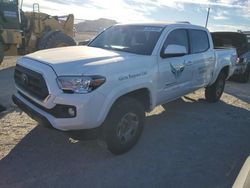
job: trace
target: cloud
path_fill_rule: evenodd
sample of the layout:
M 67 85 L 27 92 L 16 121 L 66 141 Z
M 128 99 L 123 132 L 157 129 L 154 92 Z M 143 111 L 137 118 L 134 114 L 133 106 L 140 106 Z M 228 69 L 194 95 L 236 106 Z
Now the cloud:
M 240 30 L 245 31 L 249 31 L 249 26 L 243 25 L 239 26 L 235 25 L 231 25 L 225 24 L 224 25 L 220 24 L 214 24 L 210 26 L 207 28 L 211 31 L 236 31 Z
M 108 0 L 36 0 L 35 2 L 39 3 L 42 7 L 40 8 L 58 10 L 56 11 L 50 11 L 49 13 L 57 14 L 62 12 L 63 9 L 65 13 L 73 13 L 79 18 L 87 17 L 91 17 L 94 19 L 98 16 L 102 14 L 109 18 L 118 19 L 121 21 L 131 21 L 144 19 L 145 20 L 153 20 L 149 16 L 153 13 L 157 13 L 158 8 L 167 7 L 175 9 L 179 11 L 185 11 L 185 6 L 191 4 L 206 7 L 210 6 L 213 7 L 222 7 L 233 8 L 244 9 L 244 17 L 250 17 L 250 0 L 245 1 L 235 0 L 170 0 L 172 1 L 166 0 Z M 227 19 L 227 15 L 222 12 L 214 16 L 214 19 Z M 24 6 L 27 8 L 32 6 L 33 2 L 31 1 L 24 1 Z
M 230 18 L 236 15 L 243 20 L 245 19 L 245 22 L 250 19 L 250 0 L 170 0 L 107 0 L 32 0 L 24 2 L 25 11 L 30 10 L 31 12 L 33 3 L 39 3 L 41 12 L 47 13 L 51 15 L 64 15 L 73 13 L 77 19 L 90 19 L 107 18 L 116 20 L 119 22 L 141 22 L 143 21 L 148 22 L 157 20 L 162 18 L 158 16 L 161 9 L 163 15 L 166 8 L 166 16 L 168 16 L 168 10 L 174 10 L 181 20 L 181 15 L 185 16 L 191 12 L 194 15 L 206 15 L 206 8 L 211 7 L 211 23 L 215 23 L 221 21 L 223 21 L 229 29 L 235 29 L 231 27 Z M 201 23 L 200 22 L 193 21 L 197 24 Z M 198 19 L 194 17 L 194 21 Z M 184 20 L 187 17 L 183 17 Z M 193 19 L 189 17 L 190 20 Z
M 216 20 L 226 20 L 230 18 L 230 15 L 228 11 L 227 10 L 219 9 L 221 8 L 218 9 L 215 11 L 212 10 L 211 12 L 212 14 L 212 18 Z
M 87 4 L 91 2 L 91 0 L 46 0 L 44 1 L 52 2 L 60 4 L 71 5 L 76 5 Z
M 250 0 L 248 0 L 244 3 L 244 7 L 246 7 L 241 11 L 242 10 L 238 10 L 238 14 L 242 15 L 242 17 L 249 19 L 250 19 Z
M 243 8 L 243 6 L 241 2 L 242 1 L 232 0 L 216 0 L 218 1 L 210 0 L 172 0 L 171 3 L 176 3 L 191 4 L 200 5 L 213 6 L 226 7 L 239 8 Z M 167 3 L 167 0 L 161 0 L 162 4 L 163 2 Z

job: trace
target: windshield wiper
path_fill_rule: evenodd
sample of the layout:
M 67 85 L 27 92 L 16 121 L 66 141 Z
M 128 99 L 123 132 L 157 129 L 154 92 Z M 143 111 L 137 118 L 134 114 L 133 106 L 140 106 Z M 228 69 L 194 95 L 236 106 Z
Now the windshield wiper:
M 130 53 L 137 54 L 137 53 L 125 48 L 116 48 L 111 46 L 105 45 L 103 46 L 90 46 L 93 47 L 100 48 L 108 50 L 117 51 L 126 52 Z

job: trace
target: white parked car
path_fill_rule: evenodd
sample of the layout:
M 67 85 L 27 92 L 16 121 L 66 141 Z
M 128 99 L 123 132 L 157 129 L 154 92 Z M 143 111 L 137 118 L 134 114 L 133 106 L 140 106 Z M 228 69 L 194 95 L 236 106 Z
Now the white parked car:
M 250 156 L 249 156 L 242 167 L 232 187 L 233 188 L 249 188 L 250 186 Z
M 86 46 L 64 47 L 36 52 L 25 56 L 19 59 L 15 70 L 15 81 L 18 92 L 13 97 L 14 103 L 42 124 L 48 124 L 57 129 L 65 131 L 87 129 L 91 129 L 99 127 L 110 151 L 116 154 L 124 153 L 134 146 L 142 132 L 145 118 L 145 111 L 149 111 L 160 105 L 176 99 L 200 88 L 205 87 L 205 97 L 208 102 L 218 102 L 223 92 L 226 79 L 232 75 L 236 61 L 236 49 L 226 49 L 214 50 L 210 32 L 205 28 L 189 24 L 177 24 L 138 24 L 116 25 L 102 32 Z

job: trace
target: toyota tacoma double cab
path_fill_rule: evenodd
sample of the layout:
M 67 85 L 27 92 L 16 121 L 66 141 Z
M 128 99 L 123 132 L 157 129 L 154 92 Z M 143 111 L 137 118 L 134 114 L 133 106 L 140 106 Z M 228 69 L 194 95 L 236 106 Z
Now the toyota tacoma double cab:
M 232 75 L 237 58 L 235 49 L 214 49 L 211 35 L 206 28 L 185 23 L 165 24 L 156 23 L 152 24 L 125 24 L 115 25 L 105 30 L 101 33 L 86 46 L 65 47 L 39 51 L 25 56 L 17 60 L 14 76 L 17 92 L 13 97 L 13 102 L 29 115 L 41 124 L 48 125 L 62 131 L 101 129 L 101 137 L 105 141 L 108 149 L 115 154 L 122 154 L 132 148 L 137 142 L 142 132 L 145 118 L 145 112 L 150 111 L 159 105 L 167 103 L 205 86 L 205 97 L 208 102 L 218 102 L 223 92 L 226 79 Z

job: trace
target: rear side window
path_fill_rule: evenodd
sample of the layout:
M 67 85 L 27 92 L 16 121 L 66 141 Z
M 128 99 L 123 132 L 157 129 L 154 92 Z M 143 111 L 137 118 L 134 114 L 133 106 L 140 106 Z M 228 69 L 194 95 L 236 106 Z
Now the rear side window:
M 168 36 L 164 43 L 163 48 L 164 49 L 169 45 L 171 44 L 185 46 L 188 52 L 188 38 L 187 31 L 184 29 L 176 29 L 178 30 L 173 30 Z
M 206 31 L 198 30 L 189 30 L 190 44 L 191 49 L 191 53 L 201 53 L 207 51 L 209 48 L 209 42 L 208 38 L 207 33 Z

